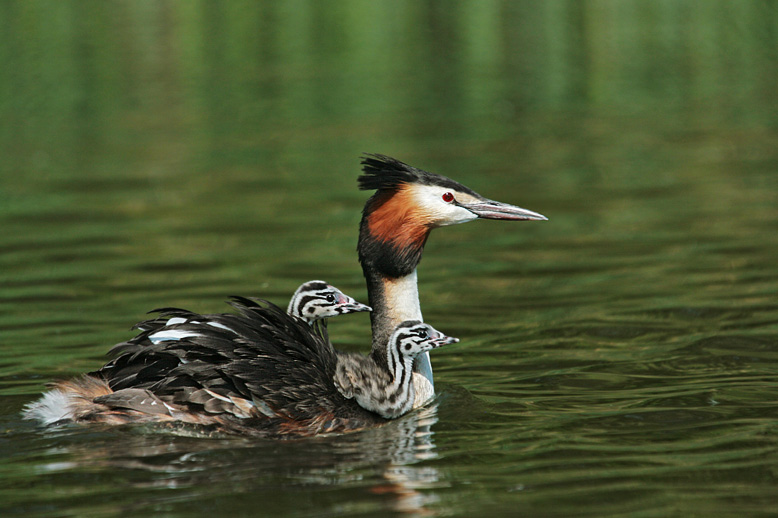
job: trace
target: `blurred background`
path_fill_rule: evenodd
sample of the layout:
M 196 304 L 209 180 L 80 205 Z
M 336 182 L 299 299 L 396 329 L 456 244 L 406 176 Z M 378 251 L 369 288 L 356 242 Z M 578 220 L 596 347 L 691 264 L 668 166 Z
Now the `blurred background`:
M 213 508 L 249 513 L 263 495 L 276 500 L 275 515 L 459 514 L 606 515 L 767 515 L 775 506 L 778 286 L 778 2 L 770 0 L 321 1 L 9 1 L 0 2 L 0 412 L 7 435 L 0 445 L 0 509 L 8 516 L 109 516 L 132 509 L 161 516 L 194 516 Z M 548 223 L 480 222 L 434 231 L 419 271 L 421 299 L 427 321 L 463 342 L 432 357 L 442 397 L 432 427 L 398 434 L 406 454 L 398 462 L 396 436 L 333 440 L 293 448 L 213 441 L 74 430 L 46 436 L 18 415 L 49 381 L 98 368 L 111 345 L 133 336 L 126 330 L 156 306 L 182 306 L 201 312 L 225 311 L 228 295 L 263 296 L 283 305 L 300 282 L 321 277 L 361 300 L 367 298 L 355 250 L 360 211 L 368 193 L 356 190 L 360 154 L 385 153 L 418 167 L 455 178 L 485 196 L 546 214 Z M 331 325 L 336 344 L 351 350 L 366 350 L 368 319 L 353 315 Z M 391 452 L 366 459 L 365 450 Z M 116 491 L 129 477 L 133 490 Z M 192 470 L 214 475 L 190 478 Z M 117 442 L 138 447 L 128 453 Z

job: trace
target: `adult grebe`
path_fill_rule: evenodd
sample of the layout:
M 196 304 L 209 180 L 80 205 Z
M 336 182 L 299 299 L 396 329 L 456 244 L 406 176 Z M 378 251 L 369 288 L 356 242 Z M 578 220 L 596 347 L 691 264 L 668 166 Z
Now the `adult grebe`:
M 431 230 L 438 227 L 468 222 L 478 218 L 501 220 L 547 220 L 543 215 L 518 207 L 487 199 L 465 186 L 446 177 L 415 168 L 388 156 L 374 154 L 363 157 L 363 175 L 359 177 L 359 187 L 363 190 L 377 190 L 366 202 L 361 221 L 358 248 L 359 257 L 367 283 L 369 303 L 373 310 L 371 317 L 373 342 L 371 354 L 378 364 L 384 361 L 385 345 L 394 328 L 401 322 L 408 320 L 422 320 L 418 294 L 416 269 L 421 259 L 424 246 Z M 417 392 L 414 408 L 422 405 L 434 395 L 433 375 L 428 353 L 421 353 L 414 363 L 414 384 Z

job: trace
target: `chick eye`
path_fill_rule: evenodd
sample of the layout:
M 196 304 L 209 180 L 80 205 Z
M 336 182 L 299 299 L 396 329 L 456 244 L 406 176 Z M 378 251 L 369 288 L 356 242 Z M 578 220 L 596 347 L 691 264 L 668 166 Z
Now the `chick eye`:
M 325 298 L 327 302 L 331 303 L 335 301 L 335 298 L 333 294 L 327 294 Z
M 454 201 L 454 195 L 450 192 L 445 192 L 442 196 L 443 201 L 447 203 L 450 203 Z
M 426 330 L 422 330 L 418 332 L 418 336 L 422 339 L 426 339 L 428 336 L 428 334 Z

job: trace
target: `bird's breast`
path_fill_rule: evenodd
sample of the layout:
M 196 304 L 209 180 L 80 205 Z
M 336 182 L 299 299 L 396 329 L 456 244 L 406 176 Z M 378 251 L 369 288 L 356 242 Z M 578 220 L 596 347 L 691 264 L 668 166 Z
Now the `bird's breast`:
M 413 410 L 425 405 L 428 401 L 434 397 L 435 393 L 432 381 L 422 374 L 414 371 L 413 373 L 412 382 L 414 386 L 415 394 L 413 406 Z

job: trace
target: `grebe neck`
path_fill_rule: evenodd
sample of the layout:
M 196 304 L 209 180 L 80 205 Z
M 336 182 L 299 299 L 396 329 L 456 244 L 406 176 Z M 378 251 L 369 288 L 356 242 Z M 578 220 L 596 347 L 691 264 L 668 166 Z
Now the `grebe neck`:
M 367 281 L 369 303 L 374 311 L 370 314 L 372 329 L 372 344 L 371 357 L 379 364 L 389 366 L 386 346 L 395 328 L 401 323 L 407 320 L 423 320 L 419 301 L 416 269 L 404 276 L 397 278 L 386 277 L 372 268 L 362 267 Z M 414 408 L 421 406 L 434 396 L 434 382 L 429 353 L 423 352 L 417 356 L 413 364 L 413 383 L 415 390 Z
M 371 355 L 378 364 L 387 366 L 386 344 L 396 326 L 407 320 L 423 321 L 419 301 L 416 269 L 421 259 L 431 228 L 413 205 L 413 198 L 410 191 L 402 189 L 398 192 L 376 192 L 367 202 L 363 211 L 357 249 L 367 284 L 369 303 L 373 310 L 371 314 L 372 336 L 372 346 Z M 414 408 L 422 405 L 434 395 L 433 375 L 428 352 L 418 354 L 413 364 L 413 380 L 416 395 Z

